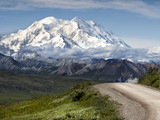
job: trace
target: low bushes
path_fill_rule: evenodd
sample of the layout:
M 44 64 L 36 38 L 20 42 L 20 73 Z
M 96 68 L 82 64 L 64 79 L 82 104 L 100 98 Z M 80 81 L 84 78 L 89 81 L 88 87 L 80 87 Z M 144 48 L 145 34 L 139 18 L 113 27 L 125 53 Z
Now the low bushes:
M 91 87 L 92 87 L 90 82 L 85 82 L 82 84 L 78 84 L 72 87 L 67 93 L 55 96 L 49 96 L 37 98 L 32 100 L 16 104 L 0 106 L 0 119 L 6 118 L 4 119 L 7 120 L 22 120 L 20 119 L 27 120 L 36 120 L 34 119 L 41 120 L 47 120 L 45 119 L 52 120 L 120 120 L 124 119 L 120 117 L 118 109 L 117 109 L 120 105 L 113 101 L 109 101 L 108 97 L 101 97 L 97 92 L 93 91 Z
M 141 84 L 154 87 L 160 89 L 160 73 L 159 73 L 157 68 L 150 68 L 147 74 L 145 75 L 140 78 L 139 79 L 139 84 Z

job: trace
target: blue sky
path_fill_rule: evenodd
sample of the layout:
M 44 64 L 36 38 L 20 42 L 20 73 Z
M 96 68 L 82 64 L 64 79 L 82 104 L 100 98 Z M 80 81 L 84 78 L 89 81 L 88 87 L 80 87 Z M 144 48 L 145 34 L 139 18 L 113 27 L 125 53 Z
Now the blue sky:
M 34 21 L 42 19 L 49 16 L 53 16 L 59 19 L 67 19 L 69 20 L 77 16 L 84 20 L 92 20 L 110 30 L 125 41 L 128 44 L 134 48 L 148 48 L 160 45 L 160 4 L 159 0 L 0 0 L 0 35 L 8 34 L 12 32 L 15 32 L 20 29 L 24 29 L 33 23 Z

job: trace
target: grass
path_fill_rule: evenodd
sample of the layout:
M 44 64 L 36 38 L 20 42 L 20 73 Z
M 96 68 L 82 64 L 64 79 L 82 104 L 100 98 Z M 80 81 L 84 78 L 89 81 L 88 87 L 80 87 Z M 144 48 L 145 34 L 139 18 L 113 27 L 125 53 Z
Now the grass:
M 150 68 L 147 74 L 143 76 L 140 78 L 139 79 L 139 84 L 141 84 L 153 87 L 160 89 L 160 73 L 159 73 L 157 68 Z
M 118 109 L 121 106 L 117 103 L 109 100 L 108 97 L 102 97 L 96 92 L 92 90 L 91 89 L 91 84 L 88 82 L 84 82 L 86 83 L 76 85 L 66 93 L 54 96 L 50 96 L 40 97 L 27 101 L 19 103 L 8 105 L 1 105 L 0 108 L 0 119 L 3 120 L 121 120 L 124 119 L 120 117 Z

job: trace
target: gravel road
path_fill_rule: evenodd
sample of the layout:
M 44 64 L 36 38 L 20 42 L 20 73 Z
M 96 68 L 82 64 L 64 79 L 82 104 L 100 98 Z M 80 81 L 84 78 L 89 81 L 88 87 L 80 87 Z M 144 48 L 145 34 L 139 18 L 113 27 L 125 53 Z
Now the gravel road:
M 110 99 L 117 101 L 122 104 L 121 110 L 120 110 L 122 115 L 125 119 L 126 120 L 160 120 L 160 91 L 149 87 L 137 84 L 125 83 L 106 83 L 102 84 L 96 85 L 93 87 L 98 90 L 103 96 L 108 95 L 112 98 Z

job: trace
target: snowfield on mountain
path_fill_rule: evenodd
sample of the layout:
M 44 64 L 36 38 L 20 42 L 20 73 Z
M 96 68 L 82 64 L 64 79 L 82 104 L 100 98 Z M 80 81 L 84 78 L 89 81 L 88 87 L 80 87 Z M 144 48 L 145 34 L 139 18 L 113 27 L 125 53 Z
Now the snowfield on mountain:
M 157 52 L 154 52 L 158 50 L 153 49 L 147 50 L 149 49 L 134 49 L 127 45 L 123 40 L 119 38 L 110 31 L 105 29 L 101 26 L 97 24 L 92 21 L 85 21 L 77 17 L 70 20 L 57 19 L 53 17 L 48 17 L 38 21 L 36 21 L 30 26 L 24 30 L 20 30 L 16 33 L 13 33 L 9 35 L 1 36 L 0 39 L 0 45 L 1 53 L 5 55 L 10 56 L 17 60 L 35 59 L 38 60 L 46 61 L 47 58 L 74 58 L 84 60 L 95 58 L 112 59 L 110 58 L 126 59 L 135 62 L 148 63 L 153 61 L 155 62 L 159 62 L 159 57 L 157 57 Z
M 31 50 L 34 52 L 47 51 L 48 53 L 52 52 L 56 48 L 62 48 L 60 49 L 67 48 L 77 48 L 81 49 L 96 48 L 100 48 L 98 47 L 104 48 L 110 46 L 123 47 L 130 48 L 127 44 L 112 33 L 99 25 L 98 25 L 92 21 L 84 21 L 76 17 L 69 21 L 67 20 L 57 19 L 53 17 L 48 17 L 44 19 L 39 21 L 34 22 L 33 24 L 24 30 L 20 30 L 16 33 L 1 37 L 0 46 L 5 48 L 11 51 L 13 51 L 9 53 L 13 56 L 14 56 L 18 53 L 25 50 Z

